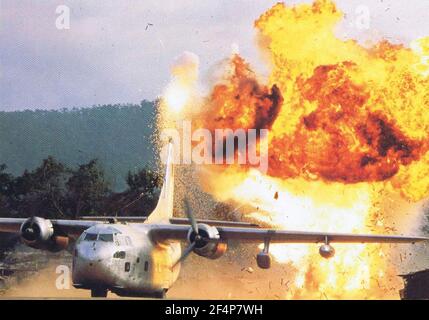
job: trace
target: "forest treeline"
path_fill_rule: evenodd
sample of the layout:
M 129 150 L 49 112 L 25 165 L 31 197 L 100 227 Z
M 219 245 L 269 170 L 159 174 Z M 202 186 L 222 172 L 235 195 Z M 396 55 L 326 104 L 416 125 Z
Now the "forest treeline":
M 105 176 L 114 191 L 123 191 L 128 187 L 125 180 L 128 170 L 134 170 L 146 166 L 155 166 L 157 153 L 152 144 L 152 140 L 156 122 L 157 110 L 154 102 L 143 101 L 139 104 L 125 104 L 94 106 L 90 108 L 76 109 L 0 112 L 0 164 L 7 164 L 7 171 L 13 175 L 20 175 L 26 170 L 33 170 L 39 165 L 41 161 L 51 155 L 67 166 L 75 167 L 96 157 L 105 170 Z
M 122 192 L 114 192 L 106 178 L 104 170 L 96 158 L 75 167 L 70 167 L 51 156 L 41 161 L 39 166 L 31 171 L 25 170 L 22 175 L 15 176 L 7 172 L 7 168 L 5 164 L 0 165 L 0 217 L 28 217 L 33 215 L 48 218 L 74 219 L 86 215 L 148 215 L 154 208 L 157 201 L 161 179 L 157 173 L 148 168 L 144 168 L 134 172 L 129 171 L 126 178 L 127 188 Z M 131 205 L 126 206 L 136 199 L 141 199 Z

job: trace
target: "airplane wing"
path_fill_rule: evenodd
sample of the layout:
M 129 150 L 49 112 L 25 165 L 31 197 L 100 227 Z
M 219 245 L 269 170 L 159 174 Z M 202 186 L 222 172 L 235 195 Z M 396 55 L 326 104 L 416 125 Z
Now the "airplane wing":
M 147 221 L 147 217 L 143 216 L 83 216 L 79 219 L 106 222 L 113 221 L 129 223 L 143 223 Z M 223 226 L 246 227 L 259 227 L 259 225 L 254 223 L 237 221 L 214 220 L 204 219 L 196 219 L 197 223 L 202 223 L 207 224 L 213 226 Z M 189 220 L 186 218 L 173 217 L 168 220 L 172 224 L 176 224 L 183 225 L 181 224 L 189 225 Z
M 391 235 L 379 235 L 347 234 L 323 232 L 311 232 L 297 231 L 275 230 L 260 228 L 251 224 L 216 221 L 206 221 L 205 225 L 215 229 L 213 238 L 203 237 L 205 241 L 222 241 L 237 240 L 243 242 L 264 242 L 268 241 L 272 243 L 330 243 L 334 242 L 351 243 L 411 243 L 428 240 L 429 238 Z M 165 181 L 162 190 L 159 202 L 157 206 L 160 210 L 155 210 L 155 216 L 151 215 L 146 221 L 151 225 L 151 229 L 150 233 L 153 239 L 160 242 L 171 240 L 186 240 L 190 230 L 198 233 L 198 226 L 202 222 L 195 218 L 190 205 L 185 197 L 185 212 L 188 219 L 173 218 L 172 202 L 174 191 L 174 186 L 173 154 L 173 144 L 169 142 L 168 157 L 166 167 Z M 160 223 L 168 221 L 171 223 Z
M 100 221 L 94 221 L 72 220 L 50 219 L 51 222 L 55 231 L 55 234 L 74 237 L 78 237 L 83 231 L 96 224 L 100 224 Z M 28 219 L 21 218 L 0 218 L 0 232 L 13 233 L 19 233 L 21 225 Z
M 219 239 L 214 241 L 226 241 L 233 240 L 243 242 L 263 242 L 268 239 L 271 243 L 321 243 L 325 242 L 334 243 L 412 243 L 424 241 L 428 241 L 429 238 L 421 237 L 393 235 L 372 235 L 345 233 L 313 232 L 295 231 L 255 228 L 229 227 L 216 227 L 219 234 Z M 184 225 L 165 224 L 161 225 L 154 225 L 151 234 L 156 241 L 181 240 L 186 240 L 190 227 Z

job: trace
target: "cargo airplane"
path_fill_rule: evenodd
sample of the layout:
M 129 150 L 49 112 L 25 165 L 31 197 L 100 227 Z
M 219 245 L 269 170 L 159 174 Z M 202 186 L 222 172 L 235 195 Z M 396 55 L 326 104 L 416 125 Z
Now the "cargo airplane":
M 335 254 L 332 243 L 412 243 L 429 240 L 422 237 L 391 235 L 371 235 L 319 232 L 309 232 L 265 229 L 251 223 L 213 220 L 199 220 L 195 218 L 188 202 L 184 201 L 187 218 L 173 218 L 174 175 L 173 158 L 173 144 L 169 142 L 164 180 L 157 206 L 148 217 L 84 217 L 79 220 L 66 220 L 46 219 L 41 217 L 17 218 L 0 218 L 0 232 L 18 233 L 24 243 L 31 247 L 55 252 L 66 249 L 71 251 L 73 256 L 72 273 L 73 287 L 91 290 L 91 297 L 107 297 L 108 290 L 120 296 L 149 297 L 164 298 L 168 290 L 178 278 L 181 263 L 192 252 L 205 258 L 216 259 L 224 254 L 230 241 L 263 243 L 264 247 L 256 258 L 257 264 L 260 268 L 267 269 L 272 265 L 269 250 L 270 243 L 321 243 L 319 253 L 324 258 L 330 258 Z M 182 251 L 181 242 L 187 242 L 187 247 Z

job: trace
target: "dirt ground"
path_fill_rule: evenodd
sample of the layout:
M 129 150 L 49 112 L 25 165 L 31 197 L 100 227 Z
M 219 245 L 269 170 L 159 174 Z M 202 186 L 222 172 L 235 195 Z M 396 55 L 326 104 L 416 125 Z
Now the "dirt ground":
M 288 266 L 274 263 L 270 270 L 262 270 L 257 267 L 249 248 L 244 253 L 241 249 L 241 258 L 237 259 L 237 251 L 229 252 L 223 257 L 217 260 L 209 260 L 193 255 L 188 258 L 183 265 L 179 279 L 169 291 L 166 298 L 175 299 L 281 299 L 288 289 L 287 274 Z M 80 298 L 84 299 L 90 297 L 89 290 L 76 289 L 72 287 L 70 278 L 68 289 L 57 289 L 57 283 L 60 275 L 56 273 L 57 266 L 70 264 L 62 259 L 51 258 L 47 266 L 29 277 L 12 283 L 9 289 L 0 294 L 0 298 L 60 298 L 65 299 Z M 114 299 L 119 297 L 109 291 L 108 298 Z
M 279 264 L 273 261 L 272 268 L 268 270 L 261 270 L 256 266 L 255 255 L 258 250 L 254 245 L 248 244 L 232 247 L 228 250 L 224 256 L 217 260 L 210 260 L 191 254 L 182 266 L 179 278 L 167 294 L 167 298 L 174 299 L 284 299 L 289 290 L 294 290 L 290 282 L 290 274 L 295 270 L 289 265 Z M 57 289 L 57 282 L 62 279 L 56 271 L 59 265 L 71 266 L 71 256 L 67 253 L 62 253 L 58 255 L 46 253 L 29 248 L 21 248 L 20 251 L 25 250 L 33 254 L 25 256 L 28 261 L 41 260 L 35 272 L 25 277 L 13 277 L 13 281 L 9 282 L 9 289 L 0 291 L 0 299 L 45 298 L 76 299 L 86 299 L 91 297 L 88 290 L 74 289 L 71 284 L 71 273 L 65 281 L 69 284 L 68 289 Z M 404 263 L 401 274 L 427 269 L 429 252 L 428 246 L 423 246 L 413 254 L 412 264 Z M 110 292 L 107 298 L 114 299 L 122 298 Z

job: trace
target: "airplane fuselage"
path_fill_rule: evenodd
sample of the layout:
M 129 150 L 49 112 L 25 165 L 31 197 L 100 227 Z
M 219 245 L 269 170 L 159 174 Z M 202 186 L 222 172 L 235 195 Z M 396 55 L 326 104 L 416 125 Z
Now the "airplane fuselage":
M 179 242 L 161 243 L 154 243 L 149 234 L 152 226 L 143 224 L 130 225 L 120 224 L 101 224 L 92 227 L 83 232 L 76 242 L 73 254 L 73 269 L 72 273 L 73 285 L 77 288 L 102 290 L 101 291 L 109 290 L 119 295 L 130 296 L 145 296 L 162 297 L 177 279 L 180 269 L 180 264 L 172 268 L 173 263 L 181 256 L 181 247 Z

